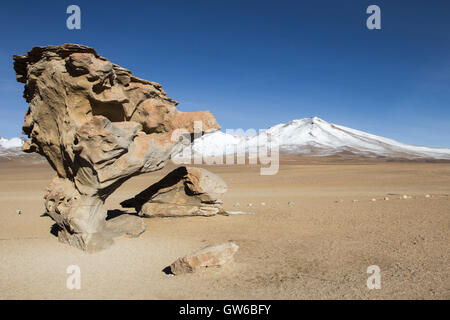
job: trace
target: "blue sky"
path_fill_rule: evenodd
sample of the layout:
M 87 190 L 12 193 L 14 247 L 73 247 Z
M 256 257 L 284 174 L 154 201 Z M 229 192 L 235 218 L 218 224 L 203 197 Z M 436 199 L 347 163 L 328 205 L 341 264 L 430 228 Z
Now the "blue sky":
M 170 97 L 178 100 L 181 111 L 211 110 L 223 128 L 262 128 L 299 118 L 317 116 L 328 121 L 413 144 L 443 147 L 450 147 L 450 1 L 366 1 L 362 0 L 320 1 L 214 1 L 99 1 L 2 1 L 0 15 L 2 38 L 0 49 L 0 137 L 19 136 L 27 105 L 22 96 L 23 84 L 16 83 L 12 63 L 12 54 L 24 54 L 34 46 L 53 45 L 70 42 L 93 46 L 99 54 L 130 70 L 137 76 L 161 83 Z M 67 30 L 66 25 L 66 7 L 75 3 L 81 7 L 81 30 Z M 366 25 L 366 9 L 371 3 L 381 7 L 381 30 L 367 30 Z

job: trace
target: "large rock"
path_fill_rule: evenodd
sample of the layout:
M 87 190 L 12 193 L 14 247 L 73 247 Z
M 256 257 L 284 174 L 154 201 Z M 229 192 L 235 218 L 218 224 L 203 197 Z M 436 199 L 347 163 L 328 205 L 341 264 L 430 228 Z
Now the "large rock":
M 196 252 L 178 259 L 170 265 L 170 270 L 173 274 L 177 275 L 185 273 L 192 273 L 198 270 L 210 267 L 219 267 L 231 261 L 234 255 L 237 251 L 239 246 L 232 242 L 228 242 L 220 245 L 212 246 L 207 247 Z
M 227 191 L 227 185 L 221 178 L 206 169 L 182 166 L 176 169 L 171 172 L 158 182 L 154 184 L 136 196 L 121 203 L 122 207 L 135 208 L 139 215 L 148 217 L 155 216 L 164 217 L 187 216 L 209 216 L 224 212 L 222 208 L 222 201 L 218 198 Z
M 13 56 L 17 80 L 25 84 L 24 96 L 30 107 L 26 113 L 23 131 L 29 138 L 22 147 L 25 152 L 35 152 L 44 155 L 57 174 L 49 186 L 45 198 L 46 210 L 60 227 L 59 239 L 82 249 L 92 251 L 104 248 L 105 243 L 113 241 L 107 237 L 119 232 L 108 232 L 104 203 L 107 197 L 130 177 L 163 168 L 173 152 L 181 148 L 180 137 L 193 135 L 195 121 L 201 122 L 203 132 L 215 131 L 220 128 L 214 116 L 209 111 L 188 113 L 180 112 L 176 109 L 177 102 L 167 96 L 160 84 L 135 77 L 131 72 L 99 56 L 93 48 L 74 44 L 66 44 L 59 46 L 36 47 L 26 54 Z M 135 219 L 126 219 L 115 225 L 128 230 L 125 220 L 135 225 Z

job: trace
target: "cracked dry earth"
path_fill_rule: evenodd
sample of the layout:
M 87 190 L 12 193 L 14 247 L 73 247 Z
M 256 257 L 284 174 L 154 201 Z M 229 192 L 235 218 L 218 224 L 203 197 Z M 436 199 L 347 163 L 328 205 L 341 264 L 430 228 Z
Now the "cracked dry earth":
M 42 192 L 53 174 L 48 165 L 0 162 L 0 299 L 7 299 L 143 299 L 374 299 L 450 299 L 450 234 L 450 163 L 388 162 L 329 158 L 317 159 L 292 157 L 283 159 L 279 173 L 273 176 L 260 176 L 258 166 L 211 166 L 207 169 L 219 175 L 227 182 L 229 191 L 223 197 L 225 210 L 237 210 L 232 206 L 238 201 L 243 211 L 251 210 L 255 215 L 144 219 L 148 230 L 138 238 L 118 238 L 115 246 L 98 253 L 88 254 L 57 241 L 49 231 L 54 223 L 49 217 L 43 217 Z M 178 257 L 206 246 L 225 242 L 232 239 L 240 247 L 233 262 L 222 268 L 187 275 L 170 277 L 161 271 Z M 126 183 L 106 201 L 107 209 L 120 209 L 119 203 L 157 181 L 175 167 L 170 165 L 156 173 L 142 175 Z M 66 289 L 66 267 L 72 263 L 81 267 L 81 290 Z M 366 287 L 367 269 L 372 264 L 381 268 L 381 290 L 370 290 Z M 410 195 L 411 199 L 399 199 L 404 194 Z M 16 214 L 17 209 L 23 210 L 21 215 Z M 296 205 L 288 206 L 289 200 Z M 389 201 L 382 200 L 388 195 Z

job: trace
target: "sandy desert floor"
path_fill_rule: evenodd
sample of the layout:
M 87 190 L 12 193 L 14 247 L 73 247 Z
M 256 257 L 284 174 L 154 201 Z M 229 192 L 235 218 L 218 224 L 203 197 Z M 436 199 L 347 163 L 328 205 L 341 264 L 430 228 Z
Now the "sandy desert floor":
M 279 173 L 273 176 L 260 176 L 258 166 L 213 166 L 207 168 L 220 175 L 228 184 L 229 190 L 224 197 L 224 209 L 254 212 L 254 215 L 146 219 L 147 231 L 138 238 L 119 238 L 111 248 L 95 254 L 87 254 L 60 242 L 49 232 L 54 222 L 48 217 L 43 216 L 43 194 L 54 173 L 47 165 L 4 162 L 0 163 L 0 299 L 301 299 L 450 299 L 450 163 L 427 163 L 298 158 L 292 157 L 283 160 Z M 178 257 L 209 245 L 221 243 L 230 240 L 235 241 L 240 247 L 233 262 L 225 267 L 182 276 L 169 276 L 161 271 Z M 161 171 L 136 177 L 124 184 L 107 202 L 108 209 L 120 209 L 119 203 L 146 188 L 175 167 L 171 165 Z M 81 290 L 66 289 L 66 267 L 77 264 L 81 269 Z M 381 270 L 381 290 L 368 290 L 366 268 L 377 264 Z M 399 199 L 402 194 L 411 195 L 411 199 Z M 241 203 L 239 208 L 233 207 L 236 202 Z M 16 214 L 17 209 L 23 210 L 21 215 Z

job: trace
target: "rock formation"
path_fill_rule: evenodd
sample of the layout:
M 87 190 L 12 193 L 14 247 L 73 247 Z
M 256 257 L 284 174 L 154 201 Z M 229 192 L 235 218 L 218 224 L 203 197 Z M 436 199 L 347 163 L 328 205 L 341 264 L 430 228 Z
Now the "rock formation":
M 120 204 L 124 207 L 134 207 L 140 216 L 158 216 L 162 217 L 185 216 L 209 216 L 224 212 L 222 208 L 222 202 L 218 197 L 227 191 L 226 183 L 219 177 L 206 169 L 190 167 L 180 167 L 171 172 L 158 182 L 154 184 L 133 198 L 125 201 Z
M 14 68 L 19 82 L 25 83 L 24 97 L 29 104 L 23 127 L 23 133 L 29 137 L 22 149 L 26 152 L 36 152 L 44 156 L 56 172 L 56 176 L 50 184 L 45 197 L 46 210 L 59 226 L 58 239 L 84 250 L 93 251 L 100 250 L 113 242 L 112 238 L 120 233 L 118 229 L 122 228 L 124 233 L 136 235 L 143 230 L 135 216 L 128 216 L 115 224 L 113 219 L 106 221 L 107 213 L 104 207 L 105 199 L 124 182 L 132 176 L 161 169 L 165 166 L 171 154 L 179 149 L 181 135 L 192 135 L 195 121 L 201 121 L 204 132 L 214 131 L 220 128 L 214 116 L 207 111 L 203 112 L 184 113 L 176 109 L 177 102 L 167 96 L 160 84 L 135 77 L 130 71 L 119 66 L 98 55 L 93 48 L 74 44 L 65 44 L 58 46 L 36 47 L 24 55 L 14 55 Z M 141 231 L 130 231 L 130 225 Z
M 240 247 L 232 242 L 228 242 L 220 245 L 212 246 L 207 247 L 196 252 L 178 259 L 170 265 L 170 270 L 173 274 L 177 275 L 185 273 L 192 273 L 204 268 L 213 267 L 219 267 L 231 261 L 234 255 Z

